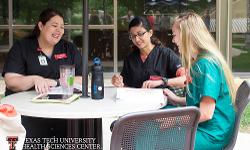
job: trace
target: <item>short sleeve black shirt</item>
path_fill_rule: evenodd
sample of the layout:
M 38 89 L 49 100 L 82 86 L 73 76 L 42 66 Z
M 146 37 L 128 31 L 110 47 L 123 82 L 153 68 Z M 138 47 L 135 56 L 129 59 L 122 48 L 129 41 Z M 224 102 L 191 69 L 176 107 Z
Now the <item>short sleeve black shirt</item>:
M 81 54 L 73 43 L 68 42 L 62 39 L 55 45 L 52 55 L 49 59 L 43 52 L 39 51 L 39 46 L 38 42 L 36 38 L 28 38 L 16 42 L 12 47 L 9 52 L 4 66 L 2 76 L 4 77 L 6 73 L 16 73 L 24 75 L 39 75 L 46 78 L 57 79 L 60 77 L 59 68 L 60 65 L 75 65 L 75 75 L 82 75 L 82 67 Z M 42 55 L 46 57 L 47 65 L 41 65 L 38 58 L 38 57 Z M 14 92 L 6 88 L 6 96 Z
M 171 49 L 161 46 L 155 46 L 153 50 L 150 53 L 144 63 L 141 59 L 139 50 L 135 50 L 128 55 L 125 59 L 123 68 L 121 74 L 123 77 L 124 84 L 129 87 L 133 87 L 138 88 L 142 87 L 143 82 L 147 80 L 149 80 L 150 76 L 155 75 L 163 77 L 171 78 L 176 77 L 176 73 L 177 69 L 181 67 L 181 62 L 179 58 Z

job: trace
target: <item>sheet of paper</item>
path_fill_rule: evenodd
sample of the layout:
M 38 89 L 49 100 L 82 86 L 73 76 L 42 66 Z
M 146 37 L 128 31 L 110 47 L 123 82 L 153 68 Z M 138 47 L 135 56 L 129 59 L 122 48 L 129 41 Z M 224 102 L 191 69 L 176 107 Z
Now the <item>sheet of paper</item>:
M 123 100 L 130 101 L 130 100 L 133 101 L 150 101 L 156 99 L 162 100 L 164 101 L 166 99 L 163 93 L 162 89 L 152 89 L 134 88 L 117 88 L 116 99 L 118 101 L 125 101 Z
M 63 90 L 61 86 L 57 86 L 59 87 L 54 87 L 50 88 L 50 92 L 49 90 L 48 94 L 63 94 Z
M 48 93 L 49 94 L 64 94 L 63 91 L 62 87 L 60 86 L 56 87 L 52 87 Z M 74 84 L 74 91 L 75 93 L 75 89 L 82 91 L 82 86 L 79 84 Z

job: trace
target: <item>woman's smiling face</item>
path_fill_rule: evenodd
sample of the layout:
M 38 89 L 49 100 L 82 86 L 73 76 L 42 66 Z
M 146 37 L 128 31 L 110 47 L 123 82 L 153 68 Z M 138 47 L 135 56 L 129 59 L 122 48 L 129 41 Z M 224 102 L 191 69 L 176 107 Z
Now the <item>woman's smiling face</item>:
M 40 36 L 41 37 L 48 43 L 51 45 L 53 45 L 57 44 L 62 37 L 64 33 L 64 23 L 63 18 L 57 15 L 53 17 L 43 25 L 41 22 L 39 22 Z
M 129 38 L 131 39 L 135 46 L 136 46 L 140 49 L 142 49 L 146 47 L 151 43 L 151 39 L 150 38 L 152 35 L 152 31 L 147 31 L 144 27 L 140 26 L 133 26 L 135 27 L 131 27 L 129 33 Z

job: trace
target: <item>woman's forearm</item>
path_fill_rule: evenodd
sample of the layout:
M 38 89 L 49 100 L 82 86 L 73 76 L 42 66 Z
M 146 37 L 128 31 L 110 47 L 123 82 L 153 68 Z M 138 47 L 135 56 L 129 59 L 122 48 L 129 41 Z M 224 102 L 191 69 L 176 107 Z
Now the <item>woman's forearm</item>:
M 163 90 L 164 95 L 167 96 L 169 102 L 173 104 L 174 105 L 180 105 L 185 106 L 186 104 L 186 97 L 182 97 L 178 96 L 175 94 L 170 90 L 166 88 L 166 89 Z
M 186 97 L 179 97 L 177 101 L 178 104 L 184 106 L 186 105 Z
M 207 96 L 203 96 L 205 97 L 202 97 L 200 104 L 200 117 L 199 122 L 202 122 L 207 121 L 213 118 L 213 116 L 215 108 L 215 100 L 212 98 Z
M 185 86 L 186 76 L 178 76 L 180 77 L 170 78 L 168 80 L 168 84 L 166 85 L 171 86 L 184 87 Z
M 26 76 L 18 74 L 11 74 L 13 73 L 9 74 L 7 73 L 4 78 L 5 78 L 5 83 L 7 88 L 15 92 L 24 91 L 29 89 L 33 87 L 34 85 L 34 81 L 38 78 L 40 77 L 35 75 Z

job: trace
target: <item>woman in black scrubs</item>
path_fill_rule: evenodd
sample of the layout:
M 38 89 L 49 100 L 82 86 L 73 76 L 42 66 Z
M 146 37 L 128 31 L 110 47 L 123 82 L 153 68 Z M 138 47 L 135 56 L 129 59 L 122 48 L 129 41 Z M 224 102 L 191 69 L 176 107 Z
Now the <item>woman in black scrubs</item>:
M 148 88 L 161 87 L 174 86 L 183 87 L 186 79 L 185 74 L 185 69 L 181 66 L 181 62 L 179 58 L 171 49 L 164 47 L 161 43 L 157 38 L 153 36 L 153 31 L 148 21 L 145 17 L 136 17 L 129 23 L 129 39 L 132 41 L 136 48 L 125 58 L 123 67 L 122 71 L 120 75 L 115 74 L 112 78 L 112 84 L 117 87 L 121 87 L 125 86 L 139 88 Z
M 39 93 L 46 93 L 50 88 L 57 85 L 57 81 L 60 77 L 59 68 L 60 65 L 75 65 L 76 82 L 81 83 L 81 67 L 81 55 L 77 48 L 74 44 L 67 41 L 61 39 L 64 33 L 64 23 L 62 14 L 56 10 L 52 9 L 45 9 L 40 15 L 39 20 L 30 36 L 24 39 L 18 41 L 13 45 L 8 54 L 4 67 L 2 75 L 4 78 L 6 85 L 6 90 L 5 95 L 8 95 L 17 92 L 29 90 L 34 89 Z
M 64 32 L 64 22 L 62 14 L 56 10 L 52 9 L 45 9 L 40 15 L 38 22 L 30 36 L 16 42 L 9 51 L 7 59 L 5 63 L 2 75 L 4 78 L 6 85 L 6 89 L 5 96 L 18 92 L 35 89 L 39 93 L 45 93 L 50 90 L 50 88 L 58 85 L 58 80 L 60 76 L 59 69 L 59 65 L 75 65 L 75 75 L 76 73 L 75 81 L 81 84 L 81 67 L 82 69 L 81 55 L 77 48 L 74 44 L 62 39 Z M 65 137 L 67 130 L 67 120 L 34 118 L 30 117 L 22 116 L 22 123 L 27 131 L 27 137 Z M 46 111 L 45 109 L 40 111 Z

